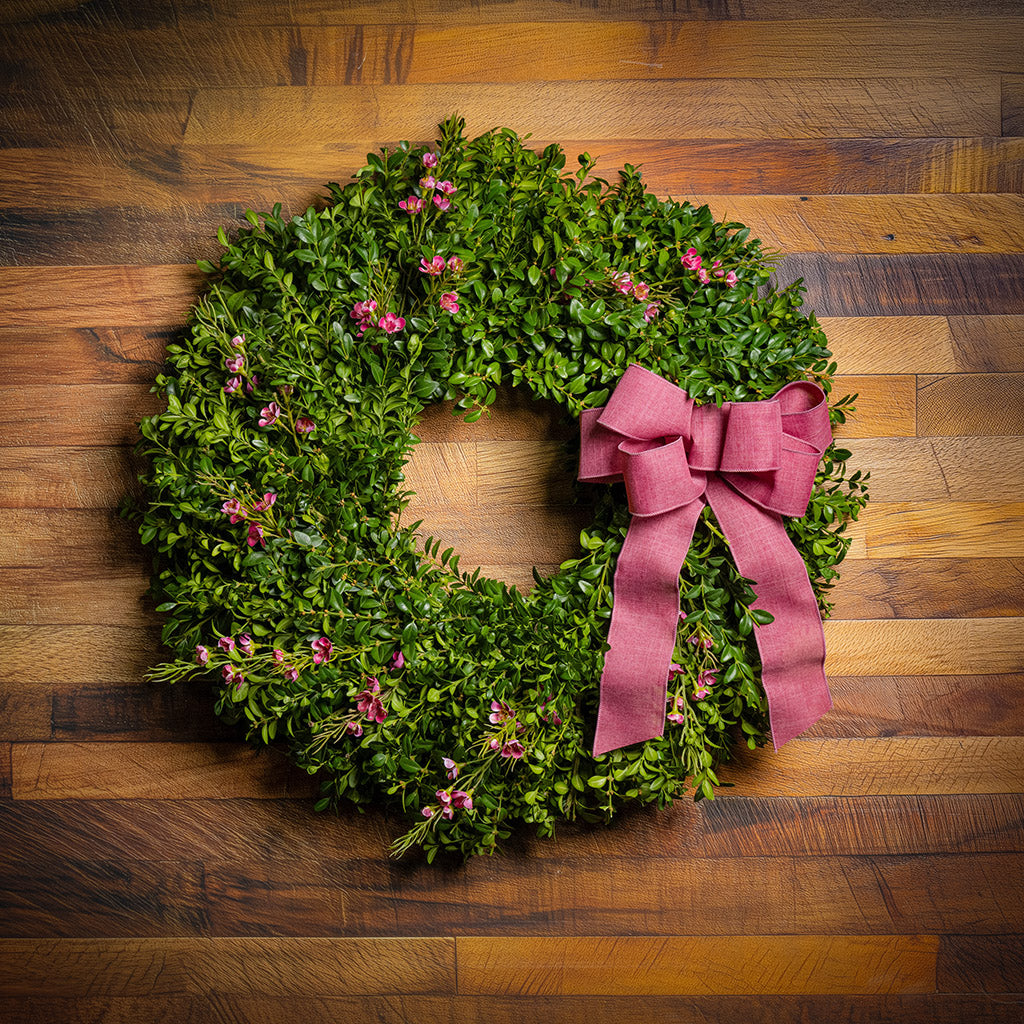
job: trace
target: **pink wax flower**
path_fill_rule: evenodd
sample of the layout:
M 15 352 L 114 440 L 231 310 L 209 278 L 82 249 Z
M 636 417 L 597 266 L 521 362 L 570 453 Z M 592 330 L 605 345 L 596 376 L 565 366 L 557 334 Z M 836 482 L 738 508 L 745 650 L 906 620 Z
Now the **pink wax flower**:
M 710 282 L 710 276 L 707 270 L 703 268 L 700 268 L 697 273 L 698 281 L 703 284 L 706 284 Z
M 237 499 L 230 499 L 221 505 L 221 511 L 230 517 L 230 522 L 233 524 L 245 518 L 246 512 L 244 508 Z
M 679 615 L 679 620 L 681 621 L 685 621 L 687 617 L 686 611 L 680 610 Z
M 285 655 L 282 649 L 274 648 L 272 654 L 273 661 L 277 664 L 283 664 L 285 659 Z
M 223 636 L 218 641 L 218 647 L 226 653 L 231 653 L 235 648 L 235 640 L 230 636 Z
M 452 182 L 445 180 L 437 183 L 437 189 L 446 195 L 449 196 L 453 194 L 457 191 L 457 187 Z
M 209 651 L 204 645 L 198 645 L 195 647 L 196 657 L 196 661 L 199 665 L 204 666 L 208 665 L 209 661 Z
M 329 661 L 333 654 L 333 643 L 326 637 L 321 637 L 311 643 L 314 664 L 318 665 Z
M 691 247 L 680 260 L 683 267 L 689 270 L 695 271 L 701 269 L 701 258 L 697 253 L 695 248 Z
M 736 273 L 733 271 L 729 271 L 725 276 L 725 282 L 729 288 L 733 287 L 737 284 L 738 280 Z
M 246 384 L 246 392 L 251 395 L 259 385 L 258 377 L 256 375 L 252 375 Z
M 370 703 L 365 713 L 368 720 L 382 723 L 386 718 L 388 713 L 379 698 L 374 697 Z
M 707 649 L 712 649 L 714 645 L 714 640 L 710 637 L 706 637 L 703 641 L 703 646 Z
M 358 301 L 356 302 L 350 314 L 350 318 L 361 320 L 371 318 L 377 308 L 377 303 L 372 300 Z
M 434 810 L 428 806 L 424 806 L 421 810 L 421 815 L 427 819 L 432 818 L 434 814 Z
M 446 266 L 446 261 L 444 257 L 437 253 L 429 262 L 426 258 L 421 258 L 420 263 L 420 272 L 433 276 L 438 276 L 444 273 Z
M 441 804 L 451 804 L 451 797 L 447 790 L 437 790 L 435 795 Z
M 669 665 L 669 672 L 670 678 L 674 677 L 684 672 L 684 668 L 677 663 L 674 662 Z
M 643 314 L 645 321 L 649 323 L 658 316 L 659 308 L 659 302 L 655 302 L 647 305 Z
M 685 715 L 678 712 L 672 712 L 667 715 L 668 721 L 681 725 L 685 723 Z
M 646 300 L 649 294 L 649 284 L 642 282 L 634 282 L 632 286 L 632 292 L 634 297 L 639 300 Z
M 612 273 L 611 278 L 612 283 L 618 292 L 624 295 L 629 295 L 633 287 L 633 283 L 628 272 L 616 272 Z
M 277 403 L 272 401 L 265 407 L 261 411 L 261 417 L 258 422 L 258 426 L 269 426 L 273 425 L 277 422 L 281 415 L 282 410 Z
M 428 152 L 423 155 L 422 160 L 423 165 L 428 168 L 434 168 L 438 166 L 439 154 L 435 152 Z
M 373 700 L 378 699 L 376 695 L 380 693 L 380 685 L 379 680 L 375 677 L 369 677 L 367 681 L 367 687 L 356 695 L 357 709 L 361 712 L 365 712 Z
M 388 334 L 396 333 L 404 329 L 405 323 L 405 319 L 387 311 L 378 322 L 378 326 Z
M 244 355 L 240 354 L 225 359 L 225 366 L 228 371 L 234 373 L 240 372 L 244 366 Z
M 459 312 L 460 306 L 457 300 L 457 293 L 451 292 L 442 293 L 439 300 L 439 304 L 441 308 L 451 314 Z
M 241 634 L 237 641 L 239 650 L 246 656 L 251 656 L 253 652 L 253 644 L 252 637 L 248 634 Z
M 264 496 L 253 505 L 252 511 L 256 513 L 264 511 L 271 507 L 276 502 L 277 494 L 273 492 L 266 492 Z
M 451 780 L 457 779 L 459 772 L 459 766 L 455 761 L 445 756 L 442 760 L 447 772 L 447 777 Z
M 401 670 L 405 664 L 405 659 L 404 655 L 400 650 L 396 650 L 391 656 L 389 660 L 389 670 L 394 671 Z
M 225 665 L 222 670 L 222 676 L 225 682 L 230 685 L 233 684 L 238 688 L 246 680 L 242 671 L 235 671 L 233 667 L 229 665 Z
M 703 699 L 709 695 L 710 691 L 706 686 L 697 685 L 691 698 L 695 701 Z
M 499 724 L 507 720 L 512 720 L 515 716 L 511 709 L 504 703 L 496 700 L 492 700 L 491 705 L 491 713 L 488 720 L 493 724 Z
M 228 379 L 222 390 L 226 394 L 232 394 L 238 391 L 242 384 L 242 378 L 236 375 Z
M 233 347 L 238 348 L 242 348 L 245 343 L 245 335 L 237 335 L 232 338 L 230 343 Z
M 523 757 L 525 749 L 522 743 L 518 740 L 513 739 L 505 743 L 501 749 L 501 757 L 506 758 L 519 759 Z
M 413 215 L 421 212 L 424 207 L 424 200 L 416 196 L 412 195 L 405 200 L 399 201 L 398 206 L 409 214 Z
M 453 273 L 458 274 L 462 272 L 464 268 L 464 264 L 461 258 L 454 256 L 448 257 L 447 266 L 448 270 Z
M 361 724 L 353 721 L 354 722 L 348 722 L 346 726 L 346 732 L 357 737 L 361 737 L 363 734 L 363 729 Z
M 309 417 L 298 417 L 295 422 L 295 429 L 298 433 L 307 434 L 311 432 L 315 429 L 315 424 Z
M 496 737 L 492 737 L 489 743 L 489 747 L 493 750 L 497 750 L 501 747 L 501 743 Z
M 721 260 L 715 260 L 712 264 L 711 270 L 714 277 L 719 278 L 724 277 L 725 271 L 721 269 Z
M 445 212 L 450 208 L 451 202 L 447 195 L 434 195 L 431 200 L 441 212 Z
M 256 523 L 250 523 L 248 531 L 247 541 L 248 547 L 255 547 L 258 543 L 261 547 L 265 547 L 264 532 L 262 526 Z
M 451 804 L 456 809 L 473 810 L 473 805 L 472 796 L 468 793 L 458 790 L 453 790 L 451 794 Z
M 294 683 L 298 678 L 298 670 L 293 666 L 289 666 L 285 672 L 285 678 Z
M 420 179 L 420 187 L 426 190 L 434 189 L 437 183 L 435 178 L 431 175 L 428 175 Z

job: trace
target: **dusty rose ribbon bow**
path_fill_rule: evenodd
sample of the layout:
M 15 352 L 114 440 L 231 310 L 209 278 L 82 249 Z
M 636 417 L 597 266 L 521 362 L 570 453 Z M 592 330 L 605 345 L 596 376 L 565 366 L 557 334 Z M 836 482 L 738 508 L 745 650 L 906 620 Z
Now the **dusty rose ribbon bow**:
M 582 412 L 579 480 L 590 482 L 625 482 L 632 518 L 614 577 L 614 605 L 601 684 L 594 756 L 663 734 L 666 713 L 666 689 L 679 619 L 679 576 L 701 509 L 710 504 L 726 537 L 739 573 L 755 582 L 756 607 L 770 611 L 775 621 L 755 628 L 775 748 L 807 729 L 833 706 L 823 671 L 825 648 L 820 616 L 805 564 L 785 532 L 781 517 L 805 514 L 819 460 L 832 439 L 824 391 L 812 382 L 790 382 L 770 400 L 696 407 L 683 389 L 635 364 L 628 367 L 605 407 Z

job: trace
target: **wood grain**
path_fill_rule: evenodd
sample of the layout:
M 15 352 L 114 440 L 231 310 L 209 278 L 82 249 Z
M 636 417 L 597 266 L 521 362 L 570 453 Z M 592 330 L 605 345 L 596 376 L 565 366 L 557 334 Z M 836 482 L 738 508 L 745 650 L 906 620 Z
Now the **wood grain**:
M 971 375 L 922 375 L 918 377 L 917 432 L 922 435 L 980 434 L 1011 435 L 1024 433 L 1024 374 L 975 374 Z M 1017 457 L 1006 464 L 1007 476 L 1019 486 L 1024 485 L 1024 463 Z
M 712 954 L 706 948 L 703 938 L 547 938 L 461 937 L 457 941 L 461 991 L 484 994 L 577 996 L 594 993 L 608 995 L 720 994 L 867 993 L 927 992 L 933 990 L 938 944 L 936 937 L 884 936 L 736 936 L 718 941 Z

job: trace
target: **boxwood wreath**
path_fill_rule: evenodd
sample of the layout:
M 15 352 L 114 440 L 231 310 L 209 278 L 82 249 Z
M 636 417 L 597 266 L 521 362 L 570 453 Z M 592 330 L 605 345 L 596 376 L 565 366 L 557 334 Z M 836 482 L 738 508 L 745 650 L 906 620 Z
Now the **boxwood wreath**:
M 408 825 L 391 850 L 490 854 L 520 821 L 551 837 L 559 820 L 607 821 L 628 802 L 665 804 L 685 792 L 710 799 L 736 739 L 753 747 L 766 741 L 766 709 L 754 636 L 753 590 L 737 573 L 709 508 L 705 509 L 682 573 L 681 619 L 663 737 L 594 758 L 590 752 L 616 563 L 629 518 L 621 486 L 590 488 L 595 518 L 580 536 L 581 551 L 528 593 L 460 568 L 458 555 L 405 520 L 404 473 L 423 409 L 448 398 L 467 421 L 479 420 L 505 385 L 557 403 L 569 417 L 603 404 L 630 361 L 656 371 L 703 403 L 768 398 L 793 379 L 815 379 L 828 391 L 835 367 L 815 316 L 803 314 L 800 282 L 778 290 L 769 285 L 773 259 L 740 223 L 716 223 L 708 208 L 654 197 L 628 164 L 615 184 L 589 176 L 595 162 L 584 154 L 571 174 L 557 144 L 535 153 L 507 128 L 467 140 L 461 119 L 444 122 L 436 145 L 380 150 L 344 187 L 332 182 L 324 206 L 286 220 L 277 205 L 230 239 L 222 228 L 220 265 L 199 261 L 210 282 L 156 384 L 168 408 L 142 422 L 146 496 L 139 532 L 155 550 L 154 591 L 166 620 L 162 638 L 176 656 L 150 672 L 162 684 L 200 678 L 216 687 L 216 712 L 259 745 L 279 746 L 319 781 L 319 811 L 347 802 L 396 808 Z M 806 563 L 823 612 L 847 546 L 843 528 L 867 502 L 864 477 L 846 470 L 849 453 L 833 446 L 823 459 L 807 516 L 785 522 Z M 832 405 L 832 422 L 842 422 L 850 397 Z

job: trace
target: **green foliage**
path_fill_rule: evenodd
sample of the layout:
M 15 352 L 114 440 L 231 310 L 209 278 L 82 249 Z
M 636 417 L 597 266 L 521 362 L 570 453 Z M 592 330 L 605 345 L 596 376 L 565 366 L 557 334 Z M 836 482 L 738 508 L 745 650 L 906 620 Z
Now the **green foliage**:
M 615 185 L 589 178 L 590 159 L 571 174 L 557 145 L 533 153 L 508 129 L 466 141 L 461 121 L 450 120 L 434 151 L 403 144 L 377 155 L 344 187 L 332 183 L 325 206 L 285 221 L 277 206 L 228 239 L 218 266 L 201 264 L 211 283 L 157 385 L 168 409 L 142 422 L 146 497 L 139 532 L 155 552 L 154 590 L 166 618 L 163 637 L 177 657 L 152 671 L 156 680 L 204 679 L 217 685 L 219 715 L 243 725 L 252 743 L 278 745 L 320 782 L 320 810 L 345 801 L 392 805 L 409 817 L 410 828 L 394 848 L 488 854 L 523 821 L 550 837 L 559 818 L 605 821 L 632 800 L 663 805 L 684 792 L 710 798 L 736 737 L 753 746 L 766 740 L 766 711 L 754 636 L 753 590 L 737 573 L 710 510 L 702 515 L 681 579 L 685 623 L 679 634 L 664 737 L 596 758 L 589 753 L 612 596 L 612 576 L 629 518 L 620 488 L 599 488 L 594 522 L 581 535 L 581 552 L 528 594 L 459 568 L 457 557 L 404 521 L 403 469 L 415 442 L 412 431 L 426 406 L 453 397 L 467 421 L 483 415 L 501 385 L 522 386 L 572 415 L 603 403 L 630 361 L 675 381 L 700 402 L 768 398 L 790 380 L 813 377 L 827 389 L 834 366 L 816 319 L 801 313 L 801 288 L 770 288 L 770 259 L 742 225 L 716 223 L 708 209 L 655 198 L 630 166 Z M 849 544 L 842 531 L 867 500 L 861 474 L 846 475 L 846 451 L 827 452 L 807 517 L 787 523 L 827 613 L 827 592 Z M 361 337 L 353 306 L 371 300 L 406 323 L 391 334 L 371 323 Z M 691 248 L 738 280 L 701 282 L 679 260 Z M 445 212 L 432 200 L 444 194 L 419 182 L 428 173 L 457 187 Z M 624 272 L 650 288 L 642 300 L 616 286 Z M 219 649 L 218 638 L 252 636 L 252 652 Z M 452 791 L 469 795 L 473 804 L 444 814 Z M 323 636 L 333 642 L 330 657 L 317 664 L 313 644 Z M 423 212 L 409 214 L 397 205 L 411 195 L 425 200 Z M 716 674 L 708 695 L 697 699 L 698 675 Z M 233 500 L 244 512 L 234 524 L 221 506 Z M 447 262 L 439 275 L 420 270 L 439 255 Z M 273 401 L 280 415 L 267 427 L 258 424 Z M 453 314 L 439 304 L 445 293 L 460 306 Z M 209 651 L 208 665 L 196 663 L 197 644 Z M 423 167 L 428 152 L 439 155 L 436 170 Z M 843 419 L 846 399 L 833 407 L 833 420 Z M 241 356 L 238 374 L 224 366 Z

